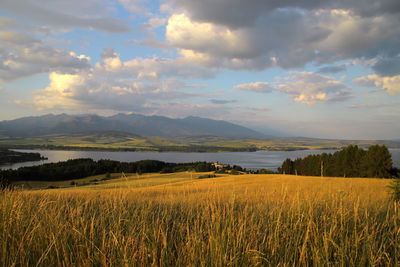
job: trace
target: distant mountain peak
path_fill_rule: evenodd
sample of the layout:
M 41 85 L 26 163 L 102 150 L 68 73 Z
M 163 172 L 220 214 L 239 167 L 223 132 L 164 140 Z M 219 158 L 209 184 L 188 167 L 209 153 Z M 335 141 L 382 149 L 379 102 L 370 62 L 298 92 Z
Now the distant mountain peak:
M 64 113 L 59 115 L 47 114 L 42 116 L 32 117 L 0 122 L 0 133 L 14 137 L 29 137 L 53 134 L 73 134 L 77 133 L 110 131 L 127 133 L 144 136 L 177 137 L 214 136 L 232 138 L 265 138 L 266 136 L 254 130 L 226 121 L 203 118 L 196 116 L 189 116 L 182 119 L 177 119 L 160 116 L 147 116 L 139 114 L 130 114 L 120 113 L 109 117 L 105 117 L 94 114 L 68 115 Z

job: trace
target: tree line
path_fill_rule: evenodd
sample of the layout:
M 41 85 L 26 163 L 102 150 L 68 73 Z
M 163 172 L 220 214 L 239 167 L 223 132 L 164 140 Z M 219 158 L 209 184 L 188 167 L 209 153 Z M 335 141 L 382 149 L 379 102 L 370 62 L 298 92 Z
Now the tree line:
M 38 153 L 32 153 L 20 152 L 9 150 L 4 148 L 0 148 L 0 164 L 16 163 L 30 161 L 38 161 L 43 160 L 48 158 L 43 157 Z
M 367 151 L 355 145 L 350 145 L 334 153 L 324 153 L 317 155 L 310 155 L 304 158 L 298 158 L 294 160 L 286 159 L 278 170 L 279 173 L 284 174 L 290 174 L 310 176 L 346 177 L 369 177 L 384 178 L 399 177 L 399 169 L 393 167 L 393 163 L 391 154 L 385 145 L 371 145 Z
M 202 172 L 215 171 L 215 167 L 212 163 L 204 162 L 182 163 L 170 163 L 154 160 L 143 160 L 135 162 L 122 162 L 110 160 L 102 160 L 96 161 L 88 158 L 86 159 L 74 159 L 62 162 L 54 163 L 49 163 L 41 165 L 28 167 L 22 167 L 15 170 L 9 169 L 0 171 L 0 181 L 3 186 L 11 184 L 18 181 L 59 181 L 77 179 L 107 173 L 119 173 L 123 172 L 128 173 L 143 173 L 158 172 L 165 173 L 185 171 L 191 171 Z

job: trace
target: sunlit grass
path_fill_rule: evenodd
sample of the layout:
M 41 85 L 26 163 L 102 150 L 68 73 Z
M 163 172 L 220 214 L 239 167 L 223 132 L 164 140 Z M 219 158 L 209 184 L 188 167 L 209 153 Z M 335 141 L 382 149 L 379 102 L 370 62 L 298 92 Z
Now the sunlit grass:
M 134 175 L 87 187 L 51 190 L 7 191 L 0 194 L 0 266 L 7 266 L 227 266 L 307 266 L 400 266 L 400 223 L 399 204 L 390 201 L 387 190 L 388 180 L 304 177 L 277 175 L 247 175 L 219 177 L 208 179 L 192 179 L 191 173 L 173 174 L 145 174 L 135 180 Z

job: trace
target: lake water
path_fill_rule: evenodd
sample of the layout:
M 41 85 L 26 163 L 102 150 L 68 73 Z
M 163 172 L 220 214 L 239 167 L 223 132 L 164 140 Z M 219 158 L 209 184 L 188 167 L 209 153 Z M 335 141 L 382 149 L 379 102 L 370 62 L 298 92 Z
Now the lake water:
M 248 169 L 259 169 L 263 168 L 275 170 L 279 167 L 286 158 L 294 159 L 312 154 L 319 154 L 324 152 L 329 153 L 335 152 L 335 150 L 312 150 L 290 151 L 268 151 L 246 152 L 225 152 L 209 153 L 165 152 L 117 152 L 85 151 L 41 150 L 15 150 L 23 152 L 38 152 L 43 156 L 48 158 L 48 160 L 20 163 L 9 165 L 1 165 L 0 169 L 6 169 L 10 168 L 14 169 L 25 166 L 31 166 L 69 160 L 67 159 L 90 158 L 94 160 L 107 159 L 125 162 L 129 162 L 149 159 L 175 163 L 184 162 L 193 162 L 198 161 L 217 162 L 234 165 L 238 165 Z M 400 167 L 400 149 L 390 149 L 392 155 L 394 166 Z

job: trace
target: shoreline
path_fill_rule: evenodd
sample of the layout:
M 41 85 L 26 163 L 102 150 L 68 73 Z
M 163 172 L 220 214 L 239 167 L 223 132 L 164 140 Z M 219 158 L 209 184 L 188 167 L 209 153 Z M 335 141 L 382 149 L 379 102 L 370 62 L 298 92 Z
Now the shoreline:
M 0 148 L 10 149 L 15 150 L 56 150 L 63 151 L 86 151 L 109 152 L 157 152 L 161 153 L 166 152 L 196 153 L 209 153 L 232 152 L 246 152 L 269 151 L 277 152 L 282 151 L 294 151 L 317 150 L 336 150 L 342 147 L 326 147 L 319 148 L 297 147 L 278 147 L 269 149 L 249 148 L 218 147 L 195 147 L 191 146 L 181 147 L 156 147 L 155 149 L 133 148 L 115 148 L 93 147 L 64 146 L 23 146 L 17 145 L 15 146 L 0 146 Z

